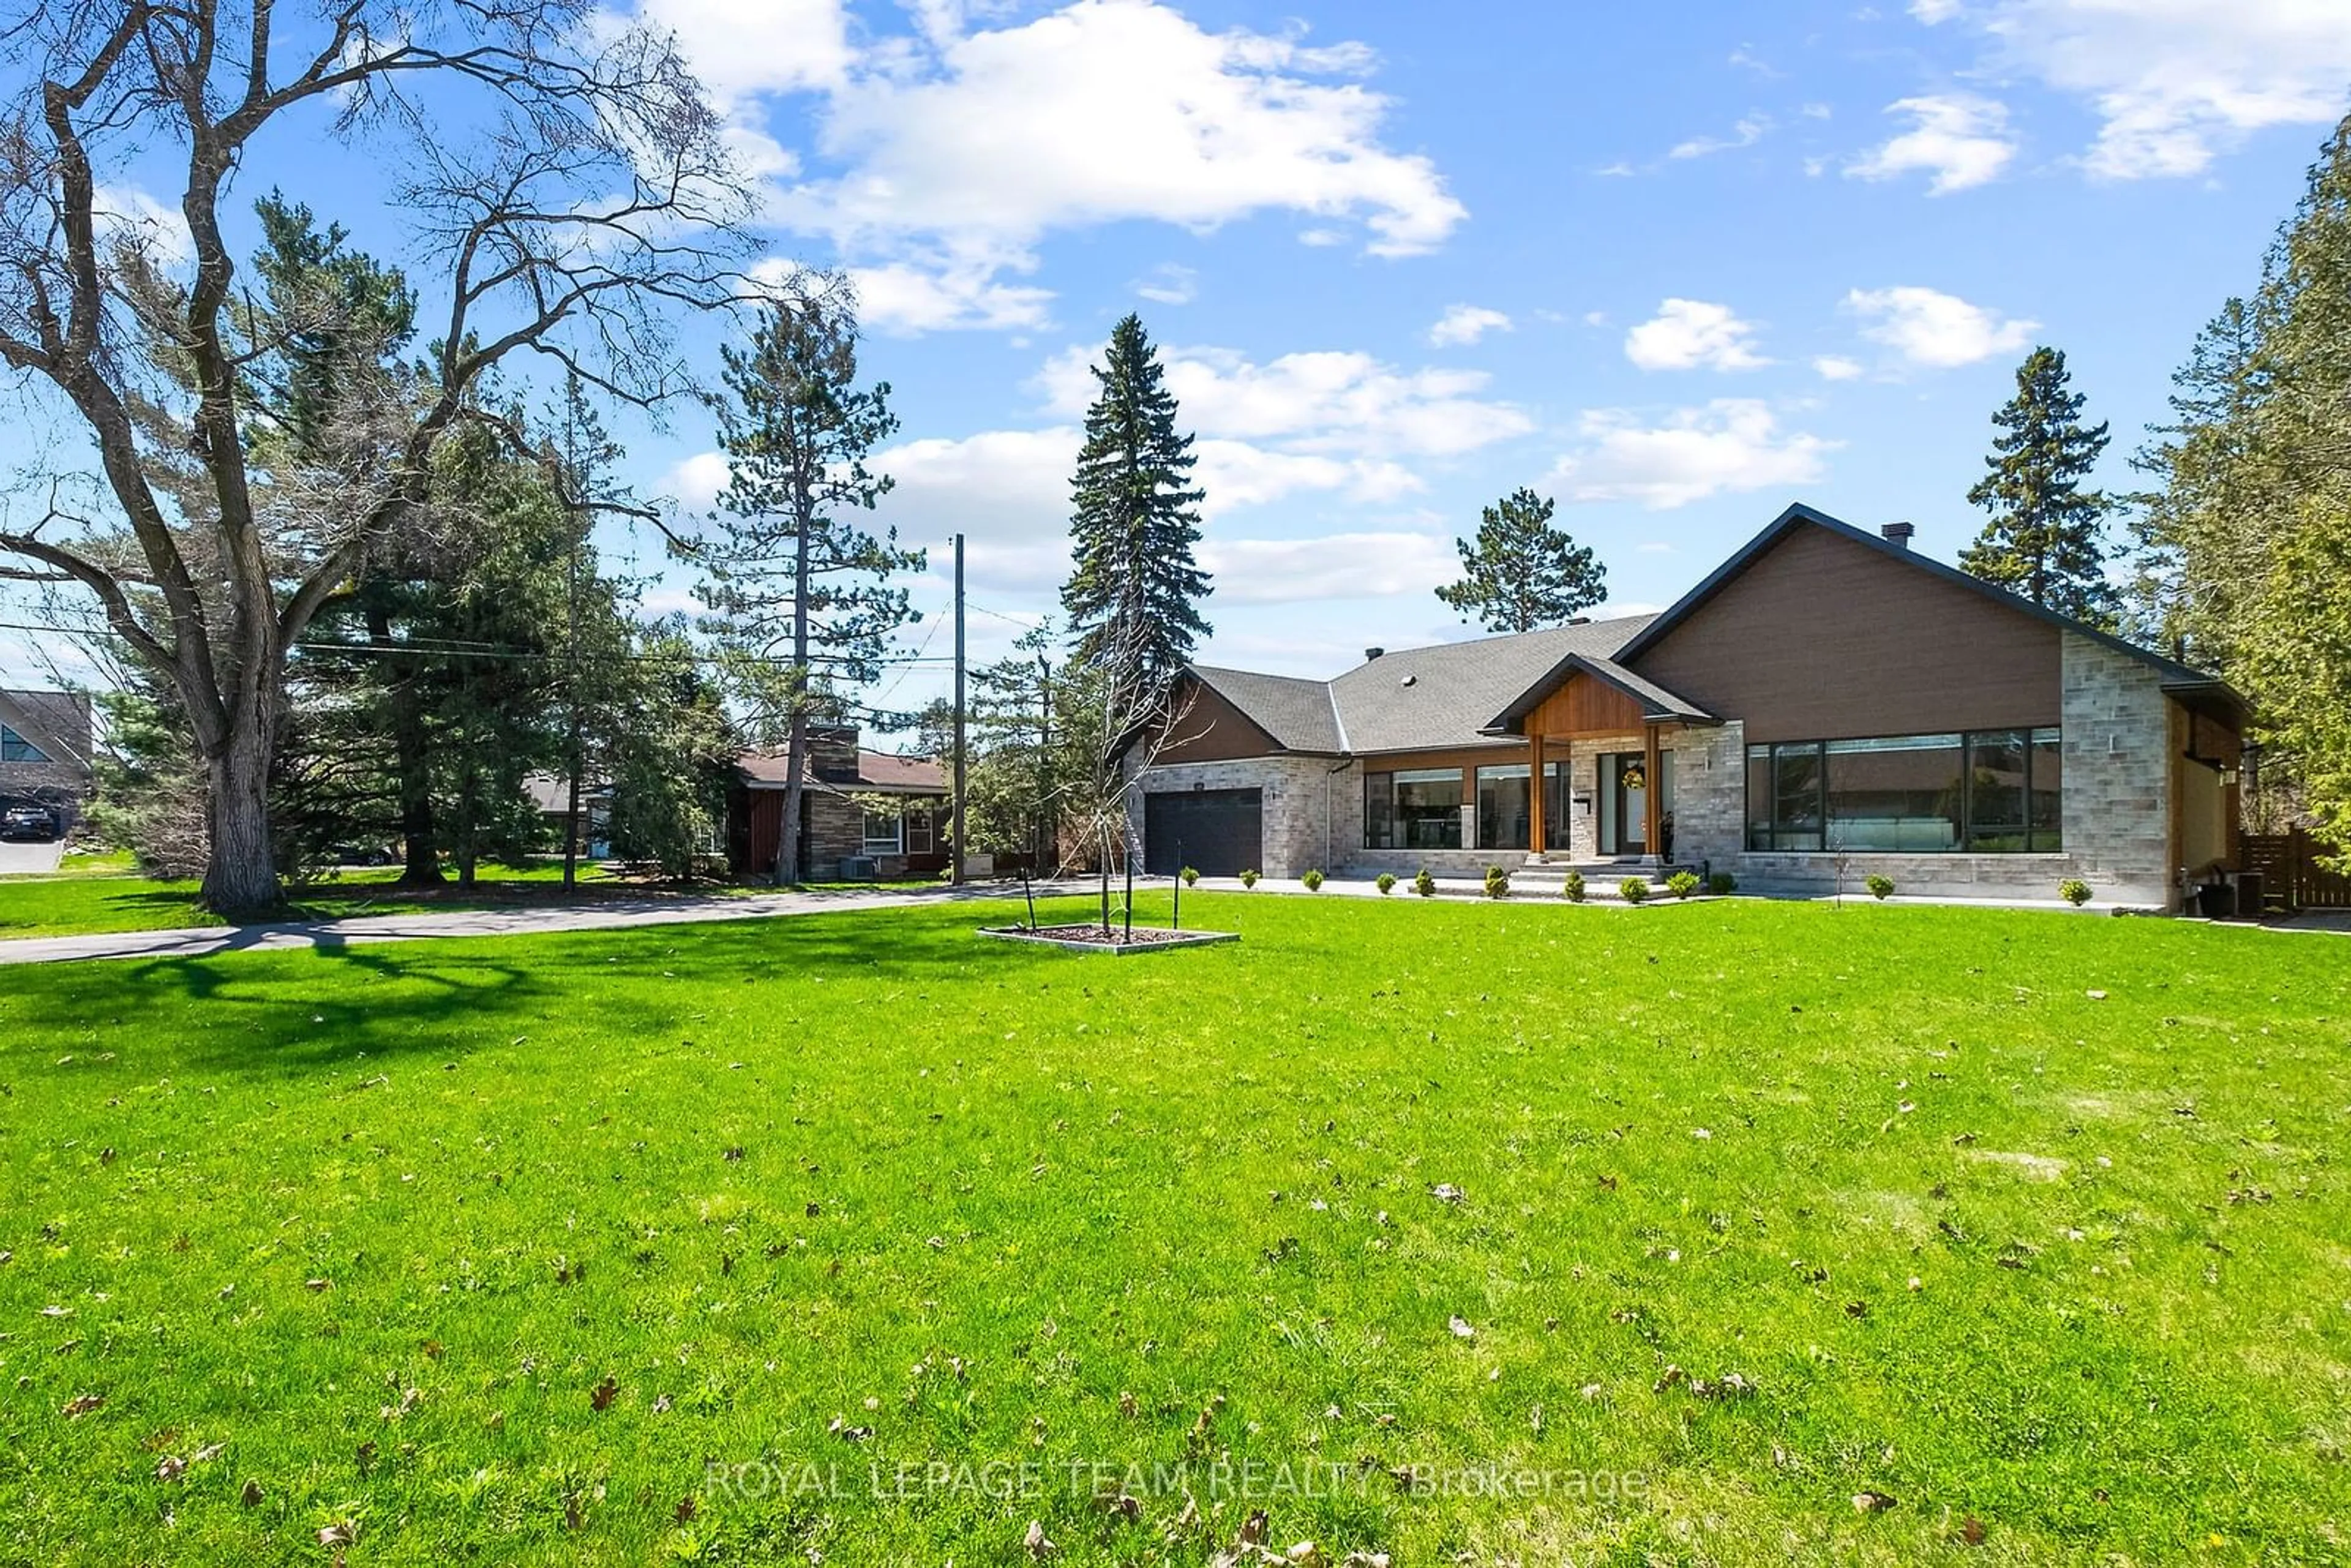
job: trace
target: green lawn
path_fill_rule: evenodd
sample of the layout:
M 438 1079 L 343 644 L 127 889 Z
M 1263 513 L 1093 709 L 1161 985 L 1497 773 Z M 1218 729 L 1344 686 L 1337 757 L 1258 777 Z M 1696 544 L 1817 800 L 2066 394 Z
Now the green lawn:
M 741 1561 L 1017 1564 L 1034 1519 L 1072 1563 L 1202 1563 L 1260 1506 L 1274 1538 L 1428 1563 L 2341 1563 L 2351 1551 L 2351 945 L 2335 938 L 2081 915 L 1733 902 L 1641 910 L 1198 894 L 1186 918 L 1244 933 L 1240 945 L 1111 961 L 985 942 L 968 905 L 608 934 L 7 972 L 0 1001 L 0 1562 L 326 1563 L 319 1531 L 348 1527 L 350 1563 Z

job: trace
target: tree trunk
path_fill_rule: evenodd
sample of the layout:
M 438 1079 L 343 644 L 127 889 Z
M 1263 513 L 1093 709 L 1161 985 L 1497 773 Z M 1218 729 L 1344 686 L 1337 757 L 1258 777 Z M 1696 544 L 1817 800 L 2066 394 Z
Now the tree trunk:
M 403 871 L 398 885 L 406 888 L 434 888 L 444 883 L 437 859 L 437 842 L 425 727 L 417 695 L 415 671 L 393 659 L 387 696 L 393 744 L 395 778 L 403 852 Z M 370 641 L 380 648 L 392 646 L 390 614 L 381 604 L 371 603 L 366 611 Z
M 262 722 L 235 727 L 224 748 L 207 759 L 210 857 L 201 890 L 205 906 L 235 924 L 262 919 L 277 914 L 284 904 L 283 890 L 275 868 L 268 790 L 270 763 L 274 747 L 273 727 Z
M 778 885 L 795 885 L 806 877 L 808 869 L 799 863 L 799 835 L 804 800 L 808 749 L 810 547 L 813 519 L 804 500 L 797 517 L 793 624 L 793 662 L 788 695 L 790 705 L 784 815 L 778 857 Z
M 799 864 L 800 821 L 805 806 L 805 772 L 808 741 L 808 724 L 804 703 L 795 695 L 787 745 L 787 775 L 778 857 L 777 881 L 779 886 L 794 885 L 804 878 L 807 869 Z

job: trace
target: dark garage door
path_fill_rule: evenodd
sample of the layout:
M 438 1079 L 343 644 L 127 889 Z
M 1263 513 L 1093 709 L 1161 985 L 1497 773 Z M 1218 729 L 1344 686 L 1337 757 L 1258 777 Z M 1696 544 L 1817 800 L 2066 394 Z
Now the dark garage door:
M 1145 870 L 1155 875 L 1174 875 L 1186 864 L 1212 876 L 1232 876 L 1244 870 L 1261 869 L 1261 790 L 1250 789 L 1155 792 L 1145 795 Z

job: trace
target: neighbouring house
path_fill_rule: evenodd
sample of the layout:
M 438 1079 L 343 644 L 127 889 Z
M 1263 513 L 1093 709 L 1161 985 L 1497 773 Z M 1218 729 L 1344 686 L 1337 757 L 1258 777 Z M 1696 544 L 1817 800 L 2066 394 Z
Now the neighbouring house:
M 601 860 L 611 857 L 613 792 L 608 784 L 590 782 L 583 785 L 579 800 L 579 833 L 580 852 L 588 859 Z M 561 853 L 570 816 L 570 790 L 568 774 L 535 773 L 526 776 L 522 788 L 532 808 Z
M 950 786 L 936 759 L 895 755 L 863 747 L 854 727 L 829 727 L 812 730 L 799 836 L 802 875 L 811 881 L 918 876 L 941 872 L 949 861 Z M 729 867 L 738 875 L 772 874 L 778 864 L 788 758 L 782 752 L 761 752 L 740 758 L 729 798 L 728 850 Z
M 1909 894 L 2043 898 L 2078 876 L 2104 901 L 2165 908 L 2236 867 L 2241 698 L 2220 680 L 2082 624 L 1910 550 L 1907 523 L 1872 534 L 1797 504 L 1666 612 L 1384 654 L 1325 682 L 1196 665 L 1178 686 L 1177 718 L 1146 758 L 1138 749 L 1131 810 L 1147 870 L 1296 876 L 1308 869 L 1471 875 L 1489 863 L 1563 877 L 1566 867 L 1652 873 L 1668 865 L 1728 872 L 1754 890 L 1821 891 L 1881 872 Z
M 94 786 L 92 708 L 88 695 L 51 691 L 0 690 L 0 807 L 27 801 L 47 807 L 57 818 L 60 831 L 69 830 L 78 821 Z

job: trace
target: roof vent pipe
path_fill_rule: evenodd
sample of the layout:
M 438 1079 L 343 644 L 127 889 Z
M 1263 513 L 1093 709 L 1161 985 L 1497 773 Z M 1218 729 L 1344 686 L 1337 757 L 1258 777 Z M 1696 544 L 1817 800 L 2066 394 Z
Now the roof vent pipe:
M 1915 532 L 1914 525 L 1907 521 L 1882 525 L 1881 533 L 1883 538 L 1898 548 L 1908 549 Z
M 1364 654 L 1366 663 L 1376 661 L 1384 655 L 1384 647 L 1375 646 L 1364 648 Z

